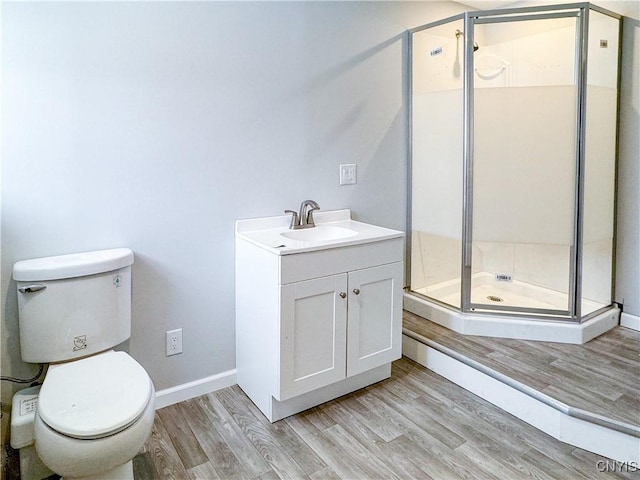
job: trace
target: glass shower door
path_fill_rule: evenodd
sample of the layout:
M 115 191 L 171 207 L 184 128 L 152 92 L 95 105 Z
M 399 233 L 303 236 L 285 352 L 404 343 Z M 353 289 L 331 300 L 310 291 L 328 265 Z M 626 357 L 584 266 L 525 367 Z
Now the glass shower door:
M 411 76 L 412 92 L 411 115 L 412 128 L 411 149 L 411 257 L 409 282 L 412 292 L 427 296 L 448 305 L 460 308 L 461 296 L 462 229 L 463 107 L 464 48 L 463 39 L 455 33 L 463 31 L 463 17 L 459 16 L 440 23 L 427 25 L 411 35 L 412 69 Z
M 583 317 L 611 305 L 613 296 L 613 258 L 615 211 L 615 190 L 618 80 L 619 20 L 610 16 L 593 10 L 589 14 L 589 36 L 585 133 L 584 187 L 581 282 L 578 300 Z
M 472 210 L 470 238 L 469 288 L 462 293 L 470 310 L 510 311 L 522 314 L 571 316 L 574 262 L 577 152 L 576 137 L 578 106 L 576 55 L 578 42 L 579 12 L 563 12 L 556 18 L 551 15 L 504 16 L 471 18 L 473 40 L 477 47 L 472 60 L 473 71 L 468 73 L 468 81 L 472 83 L 472 134 L 469 175 L 471 192 L 468 208 Z

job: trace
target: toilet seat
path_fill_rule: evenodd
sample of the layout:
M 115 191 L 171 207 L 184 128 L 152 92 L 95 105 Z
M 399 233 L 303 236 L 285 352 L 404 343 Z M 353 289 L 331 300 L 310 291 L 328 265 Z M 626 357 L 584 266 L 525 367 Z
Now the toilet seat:
M 49 427 L 63 435 L 80 439 L 95 439 L 115 434 L 127 428 L 141 416 L 149 402 L 153 391 L 153 385 L 146 371 L 134 359 L 124 352 L 109 351 L 100 354 L 67 363 L 51 365 L 41 388 L 38 403 L 38 415 Z

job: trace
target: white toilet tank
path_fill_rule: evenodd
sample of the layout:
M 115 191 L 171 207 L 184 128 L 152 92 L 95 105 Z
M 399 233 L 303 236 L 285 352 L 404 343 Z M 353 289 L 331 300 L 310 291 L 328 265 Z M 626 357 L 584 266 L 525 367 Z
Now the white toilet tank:
M 133 252 L 128 247 L 20 261 L 14 264 L 13 277 L 17 283 L 21 353 L 24 362 L 39 363 L 53 363 L 87 356 L 113 347 L 129 338 L 131 329 L 131 266 L 133 262 Z

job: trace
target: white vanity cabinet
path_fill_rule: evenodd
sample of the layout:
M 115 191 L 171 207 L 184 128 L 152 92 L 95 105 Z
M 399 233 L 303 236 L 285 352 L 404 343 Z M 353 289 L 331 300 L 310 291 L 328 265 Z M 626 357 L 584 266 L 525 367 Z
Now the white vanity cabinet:
M 279 343 L 280 349 L 280 380 L 276 400 L 285 400 L 389 363 L 400 357 L 401 338 L 396 332 L 401 328 L 401 311 L 397 308 L 402 299 L 402 262 L 388 264 L 280 286 L 281 311 Z
M 360 243 L 341 245 L 284 254 L 280 250 L 267 248 L 240 235 L 236 235 L 236 317 L 237 383 L 272 422 L 389 377 L 391 362 L 401 357 L 401 324 L 403 277 L 403 233 L 381 228 L 389 235 Z

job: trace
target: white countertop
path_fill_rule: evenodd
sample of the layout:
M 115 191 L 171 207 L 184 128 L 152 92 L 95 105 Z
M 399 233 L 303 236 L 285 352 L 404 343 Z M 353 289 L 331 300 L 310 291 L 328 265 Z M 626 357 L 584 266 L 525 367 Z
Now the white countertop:
M 360 244 L 404 237 L 404 232 L 377 226 L 352 220 L 350 210 L 345 210 L 321 211 L 314 212 L 314 222 L 316 226 L 327 226 L 344 228 L 352 231 L 348 237 L 319 241 L 304 241 L 287 238 L 283 233 L 302 232 L 305 230 L 290 230 L 291 215 L 284 215 L 236 221 L 236 237 L 246 241 L 278 255 L 286 255 Z

